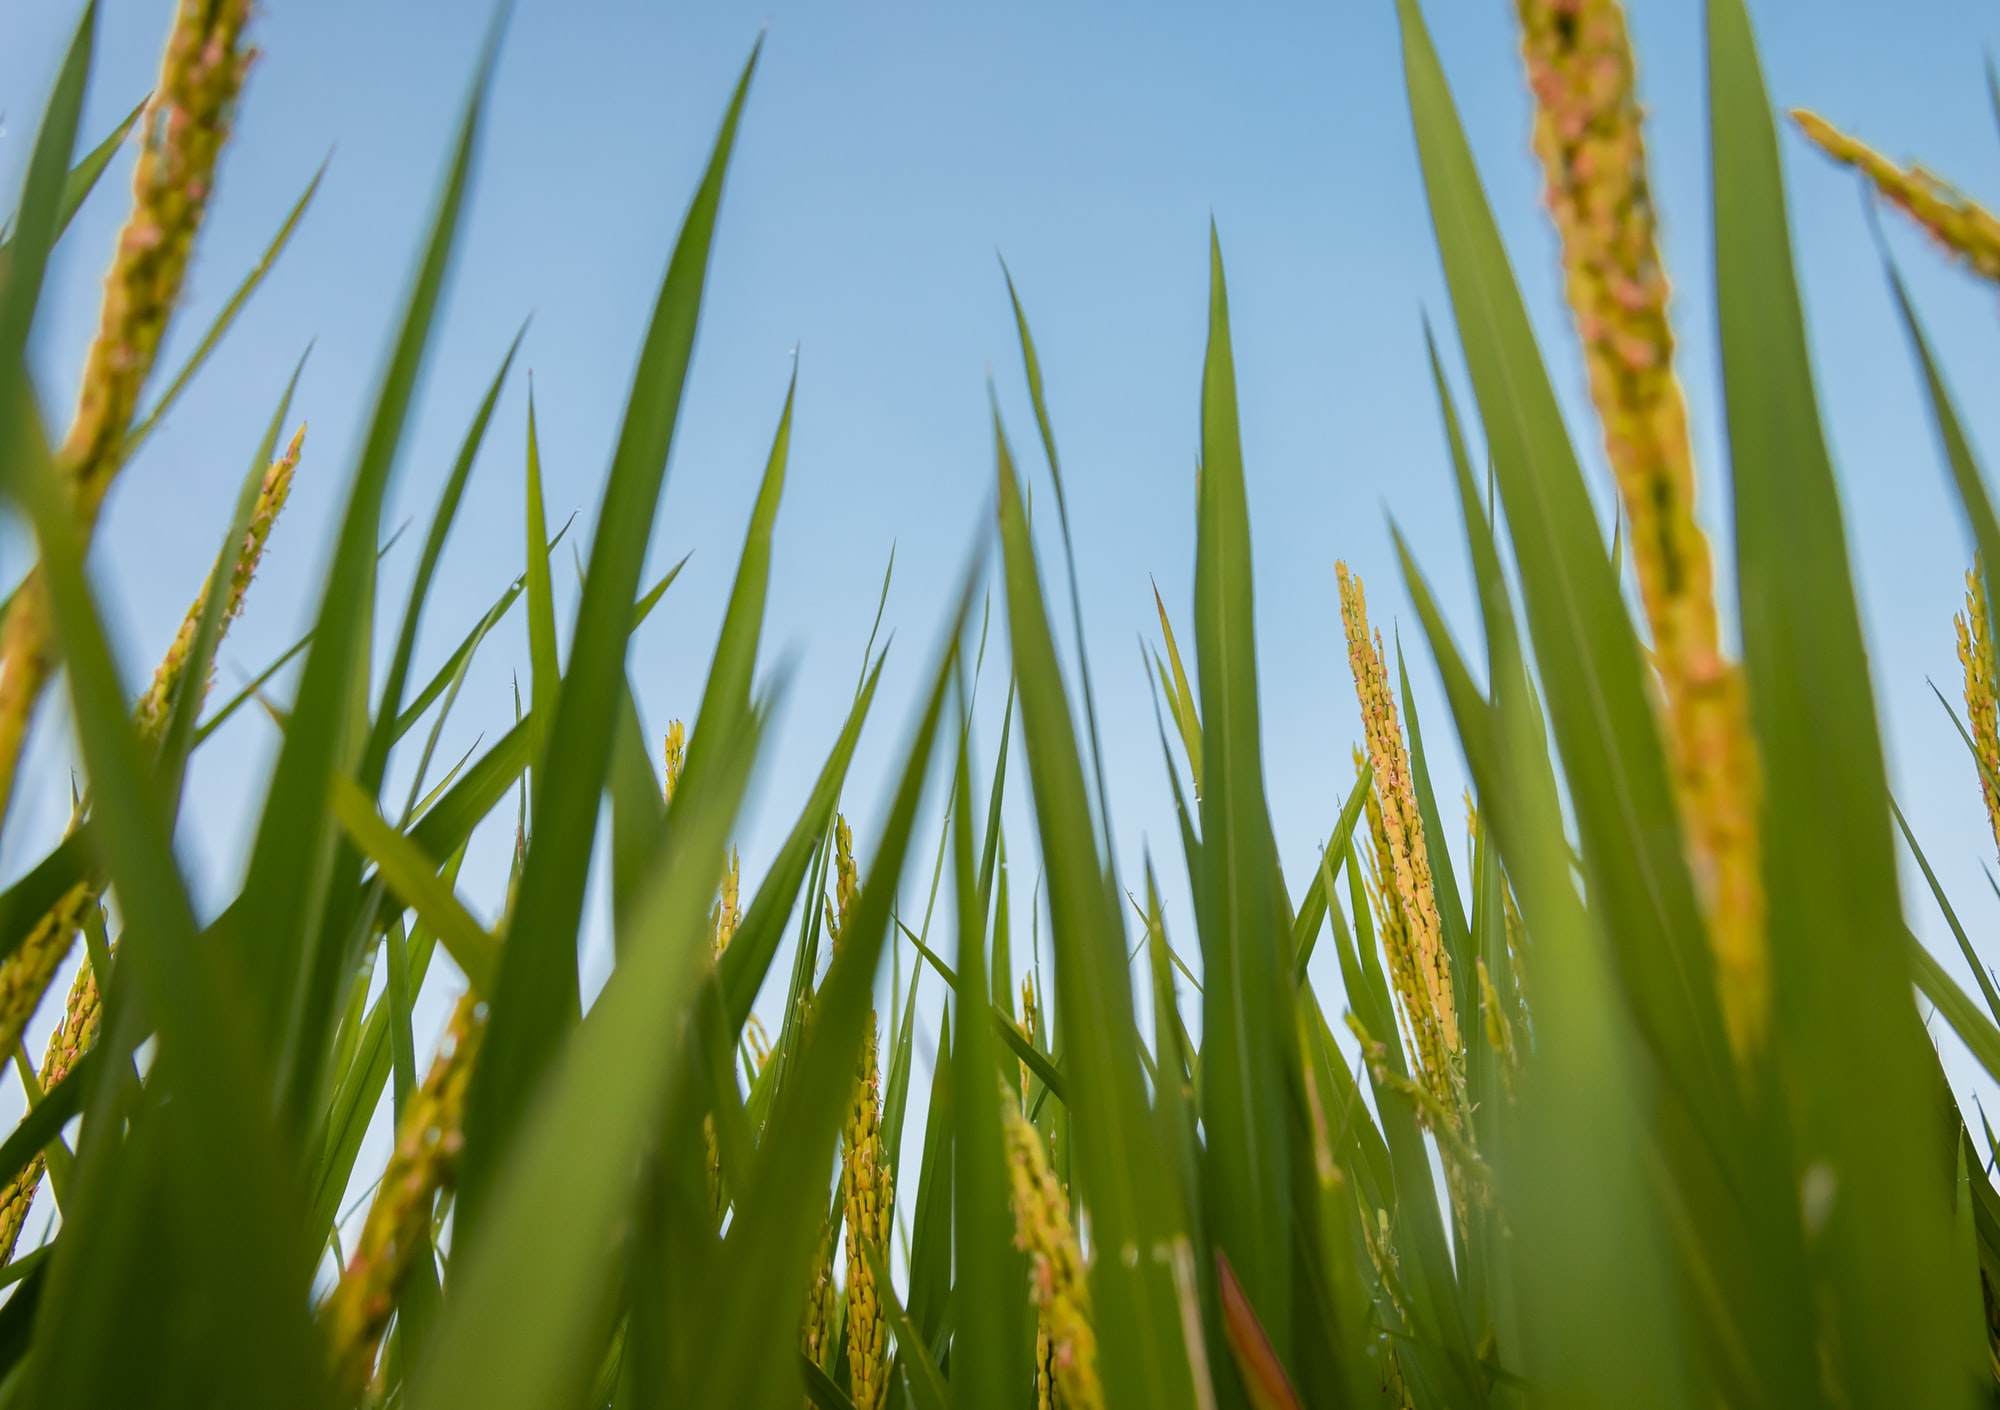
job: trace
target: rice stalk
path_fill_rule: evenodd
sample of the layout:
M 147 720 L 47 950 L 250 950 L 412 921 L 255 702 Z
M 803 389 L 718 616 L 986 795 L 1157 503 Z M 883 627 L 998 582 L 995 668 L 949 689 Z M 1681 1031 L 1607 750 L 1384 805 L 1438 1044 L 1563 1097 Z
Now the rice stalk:
M 1097 1364 L 1097 1344 L 1085 1267 L 1066 1196 L 1052 1170 L 1038 1134 L 1003 1085 L 1001 1107 L 1007 1159 L 1010 1199 L 1016 1223 L 1016 1245 L 1030 1256 L 1030 1293 L 1038 1314 L 1037 1355 L 1038 1405 L 1071 1410 L 1101 1410 L 1105 1402 Z M 1054 1393 L 1051 1398 L 1043 1377 L 1053 1375 Z
M 235 103 L 255 51 L 243 44 L 250 0 L 181 0 L 167 43 L 158 84 L 142 126 L 131 211 L 122 229 L 105 286 L 99 329 L 86 358 L 77 410 L 61 449 L 60 462 L 79 526 L 88 538 L 109 485 L 122 465 L 126 435 L 171 316 L 179 301 L 194 242 L 212 195 L 217 159 L 230 130 Z M 0 631 L 0 817 L 6 810 L 31 712 L 54 666 L 54 646 L 45 584 L 38 569 L 29 574 L 8 604 Z
M 9 1050 L 17 1043 L 66 955 L 89 908 L 97 903 L 101 888 L 81 881 L 67 891 L 14 952 L 0 962 L 0 1050 Z M 277 517 L 286 503 L 302 449 L 305 426 L 301 425 L 281 456 L 267 468 L 247 534 L 231 568 L 223 618 L 224 629 L 239 616 Z M 135 725 L 147 746 L 158 746 L 172 705 L 185 673 L 186 658 L 215 582 L 211 571 L 134 710 Z M 212 677 L 199 685 L 196 709 L 212 684 Z M 90 964 L 85 957 L 75 983 L 83 983 Z
M 837 1299 L 832 1260 L 834 1229 L 830 1222 L 823 1221 L 814 1256 L 813 1273 L 801 1330 L 800 1349 L 803 1356 L 831 1376 L 838 1337 L 837 1316 Z M 805 1404 L 810 1410 L 814 1403 L 809 1396 Z
M 740 863 L 737 851 L 732 847 L 727 856 L 724 873 L 710 917 L 711 947 L 714 958 L 719 962 L 741 922 L 740 892 Z M 703 1133 L 706 1161 L 706 1178 L 712 1211 L 719 1222 L 725 1206 L 725 1193 L 722 1181 L 720 1151 L 712 1114 L 703 1119 Z
M 1636 67 L 1623 12 L 1616 0 L 1517 0 L 1524 56 L 1536 107 L 1533 146 L 1544 170 L 1546 203 L 1560 235 L 1568 301 L 1582 342 L 1591 393 L 1630 530 L 1631 553 L 1665 704 L 1664 728 L 1683 825 L 1704 905 L 1727 1033 L 1740 1062 L 1763 1045 L 1771 1000 L 1758 829 L 1758 770 L 1740 673 L 1721 653 L 1710 546 L 1695 517 L 1695 478 L 1684 395 L 1674 369 L 1674 342 L 1636 85 Z
M 1919 165 L 1901 166 L 1840 130 L 1810 110 L 1793 109 L 1791 115 L 1805 135 L 1832 159 L 1865 175 L 1884 199 L 1904 211 L 1948 254 L 1985 279 L 2000 283 L 2000 220 L 1964 193 Z
M 685 766 L 686 746 L 686 733 L 684 723 L 678 719 L 671 721 L 665 734 L 663 750 L 663 799 L 670 804 L 678 787 Z
M 45 1092 L 65 1079 L 81 1058 L 94 1044 L 101 1029 L 102 1011 L 97 979 L 87 959 L 76 972 L 61 1021 L 51 1034 L 38 1080 Z M 11 1261 L 24 1223 L 46 1167 L 45 1155 L 38 1152 L 29 1163 L 0 1189 L 0 1265 Z
M 1983 565 L 1977 563 L 1966 575 L 1966 611 L 1954 618 L 1958 655 L 1963 669 L 1965 701 L 1969 727 L 1982 767 L 1980 771 L 1982 793 L 1996 845 L 2000 850 L 2000 759 L 2000 705 L 1996 704 L 1995 661 L 1990 617 L 1983 582 Z
M 344 1396 L 352 1399 L 366 1386 L 404 1278 L 416 1257 L 431 1255 L 431 1216 L 437 1196 L 452 1185 L 463 1144 L 463 1103 L 485 1029 L 486 1004 L 470 991 L 460 997 L 430 1070 L 409 1103 L 398 1129 L 397 1141 L 347 1265 L 322 1309 L 334 1377 Z
M 886 1316 L 864 1246 L 887 1249 L 893 1208 L 894 1174 L 880 1137 L 881 1093 L 878 1058 L 879 1018 L 871 1004 L 841 1137 L 846 1268 L 845 1323 L 850 1379 L 850 1397 L 857 1410 L 880 1410 L 886 1399 Z M 836 951 L 843 943 L 860 887 L 850 828 L 844 816 L 835 815 L 836 895 L 829 913 L 829 928 Z
M 1420 1076 L 1438 1111 L 1447 1114 L 1455 1128 L 1464 1099 L 1463 1045 L 1456 1011 L 1450 958 L 1445 949 L 1421 818 L 1415 801 L 1408 756 L 1385 671 L 1380 634 L 1370 635 L 1363 583 L 1342 563 L 1335 564 L 1351 667 L 1360 704 L 1374 784 L 1365 806 L 1377 845 L 1377 889 L 1383 903 L 1382 939 L 1405 1015 L 1411 1027 Z

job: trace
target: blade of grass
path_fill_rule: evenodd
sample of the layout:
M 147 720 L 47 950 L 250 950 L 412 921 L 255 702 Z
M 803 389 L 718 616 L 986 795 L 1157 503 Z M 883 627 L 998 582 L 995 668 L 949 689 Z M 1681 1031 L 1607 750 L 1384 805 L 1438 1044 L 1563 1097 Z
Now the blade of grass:
M 227 588 L 232 568 L 248 535 L 261 488 L 289 410 L 305 361 L 303 355 L 295 368 L 251 462 L 239 492 L 233 516 L 207 579 L 202 611 L 186 651 L 178 688 L 174 693 L 160 743 L 158 768 L 164 797 L 174 800 L 177 812 L 187 758 L 192 749 L 195 724 L 221 638 L 230 593 Z
M 328 794 L 328 807 L 360 851 L 374 862 L 384 882 L 431 927 L 478 994 L 491 994 L 500 963 L 500 942 L 466 912 L 420 848 L 390 827 L 378 814 L 371 799 L 348 779 L 336 777 Z
M 526 1098 L 577 1021 L 580 1006 L 575 945 L 620 690 L 635 598 L 666 470 L 691 355 L 716 219 L 742 108 L 757 60 L 754 49 L 739 78 L 665 275 L 640 356 L 600 508 L 571 643 L 569 670 L 558 694 L 544 765 L 550 785 L 534 800 L 530 847 L 516 899 L 514 936 L 498 975 L 484 1051 L 467 1096 L 466 1145 L 457 1210 L 459 1235 L 471 1242 Z
M 588 1388 L 611 1330 L 616 1308 L 602 1292 L 619 1256 L 618 1228 L 629 1219 L 642 1152 L 654 1137 L 691 1049 L 683 1038 L 707 957 L 707 902 L 722 866 L 725 839 L 736 818 L 759 734 L 755 720 L 716 720 L 710 754 L 701 768 L 690 770 L 667 824 L 670 834 L 648 895 L 637 904 L 634 934 L 589 1016 L 560 1047 L 546 1084 L 531 1098 L 515 1157 L 494 1172 L 484 1233 L 458 1248 L 453 1288 L 427 1364 L 417 1370 L 408 1395 L 414 1407 L 477 1404 L 502 1410 L 570 1403 Z
M 1082 1201 L 1091 1212 L 1093 1243 L 1101 1252 L 1089 1272 L 1107 1402 L 1167 1409 L 1199 1404 L 1174 1286 L 1173 1259 L 1192 1257 L 1186 1215 L 1170 1208 L 1156 1176 L 1162 1156 L 1145 1094 L 1119 918 L 1099 859 L 1084 775 L 1010 453 L 995 412 L 995 434 L 1009 623 L 1034 805 L 1046 865 L 1057 957 L 1057 1010 L 1083 1119 L 1075 1123 L 1074 1168 Z
M 462 116 L 428 237 L 364 437 L 294 706 L 264 803 L 233 931 L 275 1062 L 275 1086 L 290 1129 L 302 1133 L 319 1090 L 324 1050 L 348 938 L 344 925 L 321 925 L 339 837 L 328 806 L 328 791 L 344 744 L 357 683 L 365 680 L 361 651 L 368 629 L 358 610 L 369 598 L 384 495 L 414 396 L 453 253 L 497 41 L 497 29 L 483 56 Z
M 1208 349 L 1202 390 L 1202 458 L 1195 596 L 1197 673 L 1200 680 L 1205 787 L 1199 801 L 1204 869 L 1200 931 L 1204 964 L 1202 1122 L 1208 1137 L 1204 1174 L 1211 1240 L 1227 1253 L 1281 1360 L 1291 1354 L 1291 1193 L 1283 1034 L 1291 951 L 1272 891 L 1279 870 L 1263 791 L 1250 538 L 1225 282 L 1219 240 L 1211 225 Z
M 128 460 L 136 453 L 214 351 L 284 251 L 318 189 L 327 165 L 323 161 L 257 262 L 229 298 L 185 362 L 141 422 L 128 434 L 121 455 Z
M 965 1410 L 1004 1410 L 1016 1401 L 1022 1378 L 1024 1261 L 1014 1243 L 1015 1223 L 1008 1206 L 1007 1156 L 1001 1123 L 999 1055 L 990 1030 L 976 1016 L 991 1009 L 1003 1027 L 1013 1030 L 992 1006 L 988 993 L 983 908 L 974 871 L 970 764 L 963 727 L 959 734 L 952 827 L 954 885 L 958 906 L 958 993 L 962 1013 L 974 1016 L 961 1024 L 952 1098 L 956 1123 L 954 1212 L 956 1224 L 957 1278 L 952 1290 L 960 1324 L 953 1348 L 953 1399 Z M 899 1339 L 899 1354 L 920 1410 L 945 1403 L 945 1395 L 935 1367 L 928 1362 L 914 1331 L 891 1305 L 891 1318 Z M 885 1267 L 876 1281 L 892 1305 Z
M 499 395 L 526 329 L 525 325 L 516 334 L 490 384 L 463 439 L 430 522 L 378 703 L 375 723 L 357 775 L 365 790 L 379 787 L 393 742 L 406 728 L 402 699 L 415 649 L 416 639 L 439 559 L 456 518 L 470 474 Z M 477 643 L 512 596 L 505 595 L 455 657 L 469 658 Z M 440 679 L 450 678 L 452 671 L 440 673 Z
M 943 707 L 970 601 L 969 576 L 880 832 L 878 848 L 802 1032 L 800 1049 L 769 1119 L 749 1188 L 732 1223 L 706 1304 L 705 1356 L 688 1398 L 690 1404 L 773 1405 L 796 1391 L 797 1320 L 823 1215 L 828 1165 L 863 1039 L 864 1027 Z M 783 1290 L 785 1314 L 771 1316 L 773 1290 Z
M 2000 1021 L 2000 997 L 1985 967 L 1980 961 L 1941 884 L 1918 843 L 1900 807 L 1892 797 L 1890 801 L 1892 812 L 1900 831 L 1956 939 L 1962 955 L 1975 977 L 1988 1010 L 1996 1021 Z
M 1948 1177 L 1931 1136 L 1937 1116 L 1923 1031 L 1909 993 L 1911 966 L 1902 927 L 1881 749 L 1835 480 L 1823 437 L 1795 278 L 1775 127 L 1748 18 L 1738 0 L 1710 0 L 1708 28 L 1717 302 L 1735 515 L 1745 673 L 1764 773 L 1766 866 L 1776 1011 L 1789 1017 L 1786 1043 L 1804 1079 L 1792 1094 L 1800 1155 L 1839 1170 L 1840 1194 L 1820 1235 L 1817 1254 L 1830 1278 L 1847 1395 L 1856 1400 L 1948 1401 L 1963 1392 L 1956 1348 L 1950 1221 L 1931 1193 Z M 1894 1222 L 1869 1215 L 1889 1207 L 1903 1212 Z

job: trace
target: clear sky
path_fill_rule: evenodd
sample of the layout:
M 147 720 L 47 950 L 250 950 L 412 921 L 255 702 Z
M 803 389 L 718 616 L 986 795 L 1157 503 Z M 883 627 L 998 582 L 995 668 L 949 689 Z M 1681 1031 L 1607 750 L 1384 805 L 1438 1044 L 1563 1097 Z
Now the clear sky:
M 864 853 L 944 603 L 993 491 L 987 377 L 1047 505 L 996 251 L 1010 262 L 1037 334 L 1068 485 L 1124 875 L 1159 848 L 1176 943 L 1195 948 L 1138 636 L 1155 637 L 1150 574 L 1184 630 L 1189 612 L 1208 221 L 1217 221 L 1228 266 L 1256 560 L 1267 780 L 1282 856 L 1297 889 L 1339 809 L 1359 731 L 1333 585 L 1337 557 L 1362 573 L 1384 632 L 1403 624 L 1448 818 L 1463 775 L 1390 553 L 1387 521 L 1400 523 L 1467 635 L 1475 622 L 1419 320 L 1450 322 L 1405 110 L 1393 4 L 965 4 L 520 0 L 504 48 L 456 275 L 392 498 L 391 523 L 427 515 L 486 379 L 525 317 L 552 521 L 593 510 L 656 283 L 742 59 L 769 23 L 720 222 L 697 355 L 656 535 L 653 570 L 695 556 L 629 658 L 651 735 L 693 708 L 796 347 L 802 350 L 791 480 L 780 522 L 765 658 L 795 667 L 774 753 L 741 838 L 753 877 L 790 820 L 848 701 L 891 544 L 894 651 L 851 795 Z M 294 409 L 312 424 L 293 502 L 222 660 L 222 688 L 245 680 L 299 632 L 488 12 L 482 3 L 267 0 L 254 70 L 167 364 L 184 354 L 329 151 L 332 165 L 306 225 L 228 343 L 114 492 L 92 556 L 131 681 L 151 670 L 212 558 L 238 480 L 293 361 L 317 339 Z M 2000 912 L 1980 873 L 1993 856 L 1972 766 L 1925 683 L 1958 691 L 1951 622 L 1969 553 L 1852 180 L 1786 135 L 1795 236 L 1896 791 L 1978 938 Z M 1776 101 L 1813 106 L 1896 156 L 1919 156 L 1976 192 L 2000 198 L 2000 142 L 1981 67 L 2000 17 L 1972 0 L 1753 0 Z M 1708 521 L 1727 572 L 1710 278 L 1700 6 L 1689 0 L 1632 0 Z M 1506 0 L 1430 0 L 1429 17 L 1573 427 L 1590 426 L 1527 137 L 1529 118 Z M 520 567 L 526 376 L 510 384 L 431 602 L 419 665 L 435 664 Z M 1999 447 L 1997 300 L 1891 221 L 1891 238 L 1981 441 Z M 275 739 L 267 722 L 248 714 L 206 748 L 195 771 L 185 846 L 213 904 L 232 889 Z M 121 161 L 64 243 L 35 352 L 52 421 L 67 413 L 129 173 Z M 46 0 L 0 0 L 0 183 L 12 192 L 75 7 Z M 107 0 L 85 126 L 94 141 L 149 88 L 171 8 L 164 0 Z M 510 675 L 527 664 L 518 608 L 471 674 L 443 756 L 511 724 Z M 67 814 L 69 760 L 45 729 L 0 864 L 9 876 L 33 860 Z M 499 902 L 506 836 L 496 823 L 467 868 L 462 894 L 484 914 Z M 1018 894 L 1033 886 L 1031 825 L 1017 789 L 1008 827 Z M 1963 971 L 1913 871 L 1906 874 L 1912 921 Z M 384 562 L 383 598 L 397 610 L 414 558 L 414 533 Z M 1577 436 L 1610 519 L 1595 433 Z M 0 576 L 20 574 L 24 543 L 0 536 Z M 1002 678 L 989 660 L 987 759 Z M 575 597 L 566 553 L 555 577 L 565 604 Z

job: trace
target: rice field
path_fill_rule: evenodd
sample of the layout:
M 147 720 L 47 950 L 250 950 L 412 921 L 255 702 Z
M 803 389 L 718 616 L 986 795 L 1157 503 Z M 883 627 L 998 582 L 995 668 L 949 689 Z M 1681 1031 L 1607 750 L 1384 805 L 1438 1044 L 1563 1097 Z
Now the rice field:
M 1743 0 L 1706 0 L 1714 288 L 1674 290 L 1663 258 L 1632 44 L 1617 0 L 1514 0 L 1533 142 L 1593 417 L 1566 421 L 1417 0 L 1396 0 L 1409 119 L 1450 302 L 1425 332 L 1478 613 L 1447 621 L 1409 544 L 1393 540 L 1416 620 L 1386 639 L 1359 574 L 1336 567 L 1356 730 L 1336 824 L 1308 875 L 1284 874 L 1267 802 L 1250 519 L 1224 260 L 1211 236 L 1191 612 L 1158 603 L 1152 721 L 1101 719 L 1087 654 L 1060 452 L 1026 302 L 1008 284 L 1031 420 L 991 419 L 991 516 L 919 638 L 920 690 L 879 699 L 888 644 L 878 612 L 852 699 L 812 702 L 839 731 L 815 775 L 776 786 L 791 827 L 760 875 L 732 845 L 783 700 L 762 640 L 791 449 L 792 396 L 776 420 L 697 711 L 651 738 L 625 666 L 632 633 L 674 600 L 646 570 L 738 129 L 760 58 L 749 52 L 654 296 L 568 618 L 530 398 L 519 574 L 436 668 L 418 668 L 418 629 L 516 355 L 500 362 L 420 538 L 408 598 L 379 600 L 386 498 L 462 239 L 501 23 L 488 38 L 336 515 L 278 542 L 327 545 L 309 632 L 241 692 L 213 690 L 218 649 L 249 596 L 310 444 L 293 391 L 243 417 L 259 436 L 201 591 L 138 699 L 123 688 L 87 552 L 104 498 L 309 215 L 310 190 L 182 364 L 163 361 L 255 47 L 248 0 L 179 0 L 153 95 L 109 134 L 79 131 L 99 20 L 86 6 L 44 112 L 0 259 L 0 495 L 37 550 L 0 612 L 0 827 L 44 710 L 67 716 L 82 766 L 68 828 L 8 844 L 37 860 L 0 893 L 0 1029 L 27 1111 L 0 1145 L 0 1406 L 814 1406 L 827 1409 L 1973 1405 L 2000 1392 L 2000 1203 L 1985 1112 L 1956 1102 L 1930 1022 L 2000 1082 L 2000 992 L 1889 792 L 1848 543 L 1799 298 L 1778 141 L 1792 127 L 1973 275 L 2000 284 L 2000 222 L 1939 175 L 1892 161 L 1815 114 L 1775 111 Z M 1986 564 L 2000 563 L 2000 517 L 1918 313 L 1884 254 L 1969 558 L 1954 715 L 2000 859 L 2000 666 Z M 29 353 L 52 249 L 127 147 L 134 182 L 74 410 L 49 405 Z M 264 711 L 281 737 L 234 894 L 206 908 L 178 851 L 190 760 L 239 711 Z M 1669 294 L 1714 303 L 1731 537 L 1700 502 Z M 1120 872 L 1102 740 L 1113 727 L 1156 734 L 1179 848 Z M 518 602 L 528 640 L 513 728 L 453 761 L 438 746 L 472 661 Z M 497 816 L 515 837 L 504 896 L 463 895 L 459 874 L 473 830 Z M 577 961 L 594 875 L 608 875 L 614 965 L 593 994 Z M 1970 995 L 1911 934 L 1909 914 L 1941 906 L 1980 992 Z M 1028 802 L 1041 874 L 1027 895 L 1002 833 L 1007 794 Z M 1419 719 L 1406 653 L 1443 680 L 1446 709 Z M 1582 467 L 1602 451 L 1619 507 L 1608 534 Z M 852 769 L 864 729 L 896 741 L 885 776 Z M 419 994 L 455 990 L 441 1039 L 412 1020 Z M 39 1063 L 23 1040 L 52 993 L 68 996 Z M 1429 758 L 1463 758 L 1467 795 L 1440 798 Z M 929 1083 L 913 1075 L 918 1031 L 939 1035 Z M 860 835 L 845 799 L 891 799 Z M 1194 900 L 1170 925 L 1162 878 Z

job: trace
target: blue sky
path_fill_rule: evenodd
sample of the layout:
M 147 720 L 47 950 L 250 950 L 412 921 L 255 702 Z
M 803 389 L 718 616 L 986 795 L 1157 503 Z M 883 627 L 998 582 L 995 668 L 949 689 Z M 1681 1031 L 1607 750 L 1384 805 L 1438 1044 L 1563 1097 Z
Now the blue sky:
M 753 876 L 788 822 L 848 700 L 891 544 L 897 563 L 885 619 L 897 643 L 851 795 L 864 850 L 942 608 L 992 493 L 988 378 L 1046 501 L 997 254 L 1009 261 L 1034 325 L 1065 466 L 1124 874 L 1159 847 L 1176 938 L 1192 949 L 1170 805 L 1135 640 L 1155 635 L 1149 574 L 1182 624 L 1192 595 L 1194 463 L 1211 217 L 1228 265 L 1255 550 L 1268 785 L 1284 863 L 1303 878 L 1339 807 L 1359 731 L 1333 587 L 1336 557 L 1364 575 L 1379 625 L 1413 627 L 1385 530 L 1401 525 L 1459 625 L 1473 624 L 1456 512 L 1422 350 L 1422 315 L 1450 322 L 1406 119 L 1393 5 L 954 5 L 520 0 L 505 44 L 460 259 L 392 499 L 391 523 L 427 515 L 483 384 L 526 317 L 551 520 L 592 513 L 656 283 L 741 61 L 768 25 L 720 224 L 700 339 L 656 536 L 654 568 L 695 556 L 630 656 L 650 734 L 694 708 L 751 500 L 798 347 L 800 398 L 764 657 L 794 667 L 778 741 L 741 840 Z M 228 343 L 113 494 L 92 555 L 131 680 L 143 679 L 197 588 L 262 425 L 304 345 L 315 345 L 294 409 L 312 425 L 293 503 L 223 659 L 221 687 L 243 681 L 299 632 L 488 11 L 482 3 L 270 0 L 257 24 L 261 47 L 167 364 L 184 354 L 329 151 L 332 165 L 306 225 Z M 1952 629 L 1967 548 L 1853 182 L 1788 133 L 1784 145 L 1799 261 L 1897 793 L 1977 936 L 1997 914 L 1979 868 L 1992 852 L 1971 766 L 1925 682 L 1957 695 Z M 1758 0 L 1752 6 L 1777 102 L 1813 106 L 1896 156 L 1918 155 L 1976 192 L 2000 198 L 2000 143 L 1981 68 L 2000 16 L 1970 0 Z M 1707 520 L 1727 561 L 1710 279 L 1700 5 L 1632 0 Z M 1429 18 L 1573 427 L 1589 427 L 1535 169 L 1509 4 L 1432 0 Z M 525 375 L 505 396 L 431 604 L 419 665 L 436 662 L 521 566 Z M 1891 239 L 1982 442 L 1998 446 L 1996 300 L 1891 221 Z M 184 845 L 212 903 L 232 889 L 275 735 L 249 715 L 203 751 Z M 51 420 L 65 419 L 125 194 L 121 162 L 65 241 L 35 351 Z M 74 7 L 0 0 L 0 184 L 13 188 Z M 106 0 L 86 129 L 101 134 L 149 88 L 171 8 L 162 0 Z M 59 725 L 43 729 L 0 863 L 7 875 L 29 863 L 67 815 L 68 768 Z M 447 758 L 512 722 L 510 677 L 527 659 L 519 615 L 486 648 L 441 751 Z M 1444 800 L 1460 788 L 1431 669 L 1407 631 Z M 479 910 L 498 904 L 506 838 L 496 823 L 468 866 L 462 893 Z M 1033 886 L 1031 824 L 1017 788 L 1008 823 L 1019 893 Z M 384 562 L 384 601 L 400 605 L 416 536 Z M 1909 909 L 1922 934 L 1951 948 L 1912 872 Z M 1577 436 L 1609 518 L 1609 497 L 1593 433 Z M 24 543 L 0 536 L 0 576 L 22 571 Z

